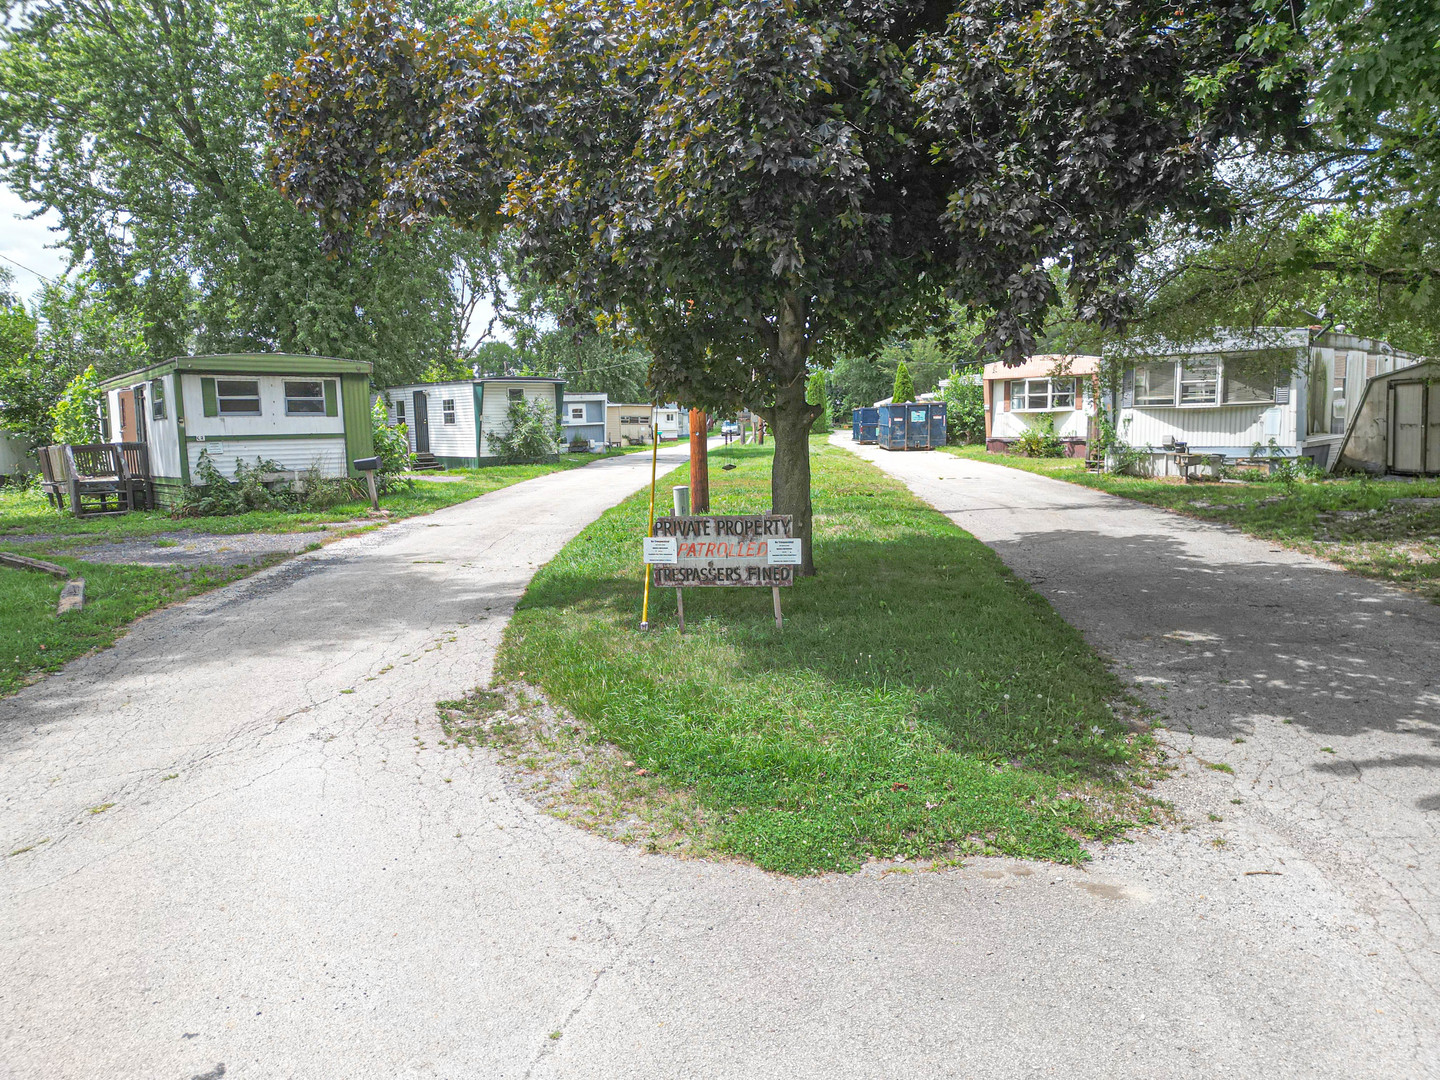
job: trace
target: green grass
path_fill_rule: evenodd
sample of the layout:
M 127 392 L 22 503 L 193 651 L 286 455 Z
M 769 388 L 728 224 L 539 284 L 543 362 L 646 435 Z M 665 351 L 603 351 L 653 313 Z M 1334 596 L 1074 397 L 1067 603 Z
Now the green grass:
M 1289 485 L 1278 482 L 1224 483 L 1183 483 L 1174 479 L 1150 479 L 1086 472 L 1082 461 L 1071 459 L 1035 459 L 987 452 L 977 446 L 943 448 L 956 456 L 1037 473 L 1236 528 L 1248 534 L 1333 561 L 1348 570 L 1415 589 L 1434 600 L 1440 600 L 1440 507 L 1412 508 L 1391 506 L 1391 499 L 1440 498 L 1440 480 L 1394 481 L 1339 477 Z
M 322 511 L 249 513 L 235 516 L 175 519 L 162 512 L 140 512 L 121 516 L 77 518 L 54 510 L 38 491 L 0 488 L 0 548 L 60 563 L 86 579 L 86 602 L 82 611 L 56 617 L 55 606 L 62 583 L 45 575 L 0 567 L 0 697 L 14 692 L 42 673 L 58 670 L 63 664 L 98 647 L 110 646 L 132 621 L 160 607 L 235 580 L 285 557 L 277 555 L 245 567 L 172 569 L 82 562 L 87 545 L 156 536 L 155 547 L 176 546 L 158 534 L 180 530 L 222 535 L 256 532 L 319 531 L 319 525 L 354 522 L 355 530 L 325 530 L 326 539 L 376 526 L 367 501 L 348 503 Z M 430 512 L 551 472 L 583 467 L 602 455 L 578 455 L 550 463 L 449 471 L 463 478 L 453 483 L 417 480 L 412 490 L 396 492 L 380 500 L 391 521 Z M 6 544 L 6 537 L 42 536 L 43 540 Z
M 536 575 L 505 635 L 496 679 L 533 684 L 584 723 L 587 739 L 620 747 L 630 773 L 694 802 L 688 825 L 705 850 L 746 858 L 766 868 L 791 873 L 854 869 L 869 857 L 928 857 L 983 851 L 1074 862 L 1085 857 L 1082 841 L 1116 836 L 1148 809 L 1134 788 L 1151 775 L 1149 741 L 1116 715 L 1123 687 L 1081 638 L 986 548 L 870 465 L 814 440 L 817 576 L 784 591 L 784 632 L 774 630 L 767 590 L 693 589 L 686 593 L 687 634 L 675 632 L 673 591 L 652 593 L 651 633 L 639 632 L 645 495 L 632 497 L 594 523 Z M 713 451 L 712 510 L 717 513 L 757 512 L 768 505 L 770 446 Z
M 361 526 L 373 525 L 368 500 L 351 501 L 324 510 L 295 512 L 261 511 L 222 517 L 173 518 L 164 512 L 140 512 L 112 517 L 77 518 L 54 510 L 38 491 L 0 488 L 0 546 L 6 536 L 90 537 L 100 540 L 121 540 L 180 530 L 222 535 L 256 532 L 284 532 L 317 531 L 320 525 L 353 522 Z M 598 459 L 631 451 L 617 451 L 603 455 L 562 455 L 559 461 L 539 464 L 495 466 L 476 469 L 454 469 L 440 475 L 461 478 L 453 481 L 416 480 L 411 490 L 398 491 L 381 498 L 381 506 L 393 520 L 424 514 L 542 475 L 583 467 Z
M 14 693 L 41 673 L 56 671 L 67 662 L 93 649 L 111 645 L 131 622 L 156 608 L 235 579 L 250 571 L 197 570 L 188 573 L 173 569 L 93 564 L 61 556 L 46 555 L 86 580 L 86 601 L 82 610 L 58 617 L 55 608 L 63 583 L 47 575 L 0 566 L 0 696 Z

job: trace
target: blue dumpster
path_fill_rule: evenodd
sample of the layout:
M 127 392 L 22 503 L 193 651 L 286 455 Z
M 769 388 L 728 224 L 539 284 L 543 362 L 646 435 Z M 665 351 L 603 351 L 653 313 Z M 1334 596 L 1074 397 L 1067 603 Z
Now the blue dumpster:
M 877 426 L 879 409 L 872 407 L 866 408 L 857 408 L 852 411 L 852 439 L 859 443 L 875 443 L 877 439 Z
M 924 402 L 879 406 L 876 442 L 883 448 L 893 450 L 921 450 L 932 449 L 946 444 L 946 404 L 942 402 Z

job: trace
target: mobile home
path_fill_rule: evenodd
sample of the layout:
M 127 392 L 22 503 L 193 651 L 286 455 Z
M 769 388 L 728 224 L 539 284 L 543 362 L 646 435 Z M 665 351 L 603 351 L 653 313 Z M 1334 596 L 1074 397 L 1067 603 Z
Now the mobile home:
M 356 476 L 353 461 L 374 454 L 369 404 L 370 363 L 330 357 L 277 354 L 226 354 L 176 358 L 103 381 L 105 438 L 121 442 L 142 442 L 147 444 L 158 504 L 165 507 L 177 501 L 184 487 L 194 483 L 201 453 L 206 453 L 222 474 L 233 476 L 238 461 L 273 460 L 286 470 L 317 469 L 324 478 Z
M 656 422 L 661 440 L 672 440 L 688 438 L 690 434 L 690 425 L 689 410 L 681 407 L 675 403 L 658 406 L 655 411 Z
M 528 376 L 494 376 L 477 379 L 389 387 L 380 393 L 386 404 L 388 422 L 392 425 L 406 424 L 411 451 L 421 463 L 433 461 L 447 467 L 474 467 L 495 461 L 498 456 L 489 436 L 509 432 L 509 408 L 513 402 L 528 401 L 542 403 L 558 421 L 563 409 L 564 379 Z
M 1377 340 L 1315 327 L 1217 331 L 1210 339 L 1182 345 L 1161 341 L 1140 346 L 1121 344 L 1110 354 L 1121 369 L 1116 405 L 1119 433 L 1129 445 L 1160 449 L 1182 443 L 1192 453 L 1250 456 L 1258 445 L 1268 453 L 1307 457 L 1322 469 L 1333 466 L 1354 410 L 1369 379 L 1414 365 L 1419 359 Z
M 588 450 L 602 450 L 607 442 L 606 422 L 607 418 L 608 395 L 601 393 L 565 393 L 564 398 L 564 411 L 561 418 L 563 443 L 572 447 L 581 442 L 588 444 Z
M 606 410 L 606 441 L 614 445 L 647 445 L 652 439 L 653 406 L 649 404 L 608 403 Z
M 1085 457 L 1095 434 L 1100 358 L 1094 355 L 1033 355 L 1017 366 L 1008 366 L 998 361 L 985 365 L 983 376 L 986 447 L 991 453 L 1005 452 L 1030 428 L 1050 417 L 1068 456 Z

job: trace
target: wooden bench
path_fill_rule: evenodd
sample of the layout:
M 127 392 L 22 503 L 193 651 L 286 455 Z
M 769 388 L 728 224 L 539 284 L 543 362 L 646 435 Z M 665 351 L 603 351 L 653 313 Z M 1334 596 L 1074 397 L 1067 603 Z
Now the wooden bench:
M 154 487 L 146 445 L 142 443 L 95 444 L 60 444 L 41 447 L 35 452 L 41 467 L 42 487 L 52 505 L 63 512 L 67 507 L 75 517 L 126 513 L 135 509 L 154 508 Z

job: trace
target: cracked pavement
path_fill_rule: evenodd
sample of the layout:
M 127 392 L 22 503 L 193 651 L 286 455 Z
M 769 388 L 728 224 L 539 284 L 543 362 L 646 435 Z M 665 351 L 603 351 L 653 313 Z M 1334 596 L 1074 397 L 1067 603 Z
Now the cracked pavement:
M 1154 889 L 1157 873 L 1166 877 L 1162 902 L 1195 919 L 1224 918 L 1249 937 L 1341 962 L 1368 976 L 1352 991 L 1372 1001 L 1376 1015 L 1400 1014 L 1411 1029 L 1362 1050 L 1355 1071 L 1375 1067 L 1374 1053 L 1408 1048 L 1409 1066 L 1395 1062 L 1393 1075 L 1440 1075 L 1440 866 L 1440 605 L 1238 532 L 1039 475 L 944 454 L 894 453 L 852 443 L 846 434 L 831 440 L 880 466 L 987 545 L 1038 591 L 1163 714 L 1168 729 L 1158 734 L 1181 769 L 1157 794 L 1174 802 L 1188 831 L 1098 853 L 1090 871 L 1129 879 L 1135 888 Z M 1305 897 L 1275 897 L 1296 877 L 1308 879 Z M 1318 991 L 1319 966 L 1302 989 Z
M 1227 533 L 1210 543 L 1179 518 L 1130 519 L 1094 494 L 1062 485 L 1020 493 L 1026 475 L 997 469 L 955 485 L 918 477 L 928 459 L 959 478 L 971 463 L 933 455 L 895 455 L 939 501 L 1020 568 L 1131 675 L 1167 692 L 1185 768 L 1165 789 L 1193 829 L 1153 830 L 1079 868 L 987 859 L 944 873 L 867 872 L 795 881 L 739 865 L 653 857 L 578 831 L 512 795 L 490 755 L 443 748 L 434 704 L 485 683 L 504 622 L 532 572 L 590 519 L 648 480 L 648 461 L 623 457 L 528 482 L 313 553 L 142 621 L 117 644 L 0 703 L 0 839 L 13 854 L 0 861 L 0 1076 L 17 1078 L 700 1077 L 1423 1077 L 1437 1070 L 1430 919 L 1426 764 L 1433 754 L 1435 610 L 1289 555 L 1265 562 Z M 1357 611 L 1388 634 L 1352 664 L 1362 627 L 1347 627 Z M 1305 747 L 1320 738 L 1337 751 L 1316 766 Z M 1195 755 L 1234 766 L 1233 778 L 1198 766 Z M 1075 559 L 1109 544 L 1116 559 Z

